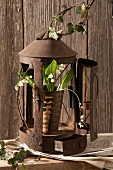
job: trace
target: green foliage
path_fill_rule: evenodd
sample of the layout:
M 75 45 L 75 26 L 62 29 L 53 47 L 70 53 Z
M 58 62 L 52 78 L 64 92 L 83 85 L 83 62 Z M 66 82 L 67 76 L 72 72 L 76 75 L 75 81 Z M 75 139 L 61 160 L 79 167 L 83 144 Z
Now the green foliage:
M 86 13 L 86 6 L 84 2 L 82 5 L 76 8 L 76 13 L 82 16 L 80 17 L 83 18 L 84 18 Z
M 61 90 L 64 89 L 67 84 L 72 78 L 74 74 L 74 68 L 72 67 L 65 75 L 62 80 L 62 81 L 61 85 L 59 89 Z
M 74 26 L 74 24 L 70 22 L 67 25 L 68 31 L 69 32 L 63 35 L 69 34 L 70 35 L 76 31 L 81 32 L 83 36 L 85 33 L 86 35 L 86 28 L 85 21 L 89 18 L 88 13 L 89 8 L 88 10 L 87 5 L 85 2 L 84 2 L 79 6 L 77 7 L 76 5 L 76 14 L 80 15 L 82 21 L 78 24 L 75 24 Z M 74 6 L 70 8 L 68 8 L 63 11 L 58 15 L 52 17 L 52 22 L 50 27 L 49 28 L 49 38 L 51 38 L 57 40 L 58 38 L 58 36 L 55 29 L 55 26 L 54 26 L 56 22 L 64 23 L 62 22 L 64 22 L 63 19 L 63 15 L 72 8 L 74 7 Z
M 10 158 L 8 161 L 8 164 L 13 165 L 11 166 L 15 168 L 19 165 L 17 164 L 25 161 L 24 160 L 26 157 L 26 151 L 23 149 L 22 148 L 19 152 L 15 152 L 14 156 L 12 157 L 14 158 Z
M 85 24 L 80 23 L 79 25 L 75 25 L 75 30 L 82 33 L 84 35 L 85 35 L 87 31 L 86 26 Z
M 85 24 L 81 23 L 80 23 L 77 25 L 78 24 L 74 25 L 72 23 L 68 23 L 67 25 L 68 29 L 68 32 L 70 36 L 73 32 L 77 31 L 80 32 L 84 35 L 85 35 L 87 31 L 86 26 Z
M 50 26 L 49 29 L 49 38 L 51 38 L 57 40 L 58 38 L 58 36 L 55 30 L 55 27 L 54 26 Z
M 14 158 L 9 158 L 9 156 L 6 150 L 5 142 L 4 141 L 0 141 L 1 148 L 0 149 L 0 159 L 3 160 L 7 160 L 8 162 L 8 164 L 13 165 L 11 166 L 15 168 L 19 165 L 17 164 L 25 161 L 24 160 L 26 157 L 26 151 L 23 149 L 22 148 L 19 152 L 15 152 L 14 156 L 12 157 Z M 25 165 L 22 165 L 22 170 L 25 170 Z
M 34 80 L 25 72 L 20 71 L 22 70 L 17 70 L 18 75 L 27 83 L 33 88 L 35 87 L 34 82 Z M 24 82 L 23 81 L 23 83 L 24 83 Z M 18 84 L 17 83 L 17 85 L 18 85 Z
M 53 16 L 52 18 L 54 21 L 63 23 L 63 17 L 60 15 L 55 15 L 57 16 Z
M 8 160 L 8 155 L 6 151 L 5 142 L 4 141 L 0 141 L 1 146 L 0 151 L 0 159 L 3 160 Z
M 58 66 L 56 61 L 54 60 L 48 65 L 43 65 L 42 71 L 43 81 L 43 86 L 46 82 L 47 88 L 47 90 L 50 91 L 54 91 L 55 87 L 55 77 L 54 79 L 56 72 L 60 72 L 61 75 L 61 73 L 64 69 L 65 66 L 62 64 L 59 66 Z M 17 83 L 16 87 L 19 86 L 23 86 L 23 83 L 29 83 L 30 86 L 34 88 L 35 87 L 34 82 L 34 80 L 29 77 L 31 76 L 28 76 L 28 74 L 19 70 L 17 70 L 17 72 L 23 79 Z M 61 85 L 58 86 L 61 88 L 57 88 L 57 90 L 60 89 L 60 90 L 64 89 L 64 88 L 70 80 L 71 80 L 74 73 L 73 68 L 71 68 L 66 74 L 63 78 L 62 81 Z M 16 90 L 18 90 L 17 88 Z
M 54 59 L 50 64 L 45 70 L 45 75 L 48 76 L 51 74 L 54 75 L 56 71 L 57 67 L 57 63 Z
M 56 71 L 57 67 L 57 63 L 54 59 L 46 69 L 45 69 L 43 74 L 45 82 L 46 82 L 48 91 L 54 91 L 54 75 Z
M 76 7 L 76 12 L 77 14 L 81 14 L 82 9 L 80 5 L 77 9 Z
M 71 35 L 74 31 L 75 33 L 75 28 L 73 24 L 72 23 L 68 23 L 67 26 L 69 35 Z

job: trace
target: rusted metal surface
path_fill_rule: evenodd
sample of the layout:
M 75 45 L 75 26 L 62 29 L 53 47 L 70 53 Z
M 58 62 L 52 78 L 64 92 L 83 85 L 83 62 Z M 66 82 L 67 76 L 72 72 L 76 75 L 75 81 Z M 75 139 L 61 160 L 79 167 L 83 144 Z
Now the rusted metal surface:
M 74 134 L 74 135 L 67 138 L 62 138 L 54 141 L 57 143 L 60 143 L 61 145 L 62 151 L 64 156 L 75 155 L 82 152 L 86 149 L 87 143 L 87 137 L 86 135 L 82 136 L 83 135 Z
M 63 151 L 58 152 L 60 151 L 56 150 L 55 141 L 56 140 L 63 138 L 61 139 L 66 138 L 68 138 L 72 136 L 72 134 L 73 136 L 75 132 L 71 130 L 60 130 L 58 131 L 56 132 L 58 133 L 51 135 L 48 134 L 44 135 L 43 133 L 43 152 L 48 153 L 59 153 L 57 152 L 61 153 Z
M 61 58 L 57 59 L 57 58 L 51 58 L 53 57 L 50 58 L 46 59 L 48 58 L 43 58 L 42 61 L 44 64 L 50 64 L 53 60 L 54 59 L 56 60 L 58 64 L 69 64 L 71 62 L 72 63 L 76 61 L 76 57 L 65 58 Z M 30 64 L 38 60 L 36 59 L 38 58 L 30 58 L 22 56 L 20 56 L 20 59 L 21 63 Z
M 19 142 L 23 143 L 27 143 L 25 144 L 29 146 L 28 147 L 35 150 L 39 150 L 39 149 L 38 145 L 39 147 L 38 142 L 36 139 L 36 135 L 35 137 L 34 132 L 35 134 L 34 129 L 30 129 L 32 133 L 31 134 L 28 130 L 27 132 L 25 128 L 24 130 L 22 126 L 19 131 Z
M 74 135 L 74 131 L 65 131 L 61 130 L 63 131 L 59 131 L 54 135 L 44 135 L 43 133 L 42 140 L 42 151 L 45 153 L 56 153 L 59 152 L 55 150 L 55 140 L 58 140 L 60 138 L 68 138 L 73 135 Z M 21 127 L 19 133 L 19 141 L 23 143 L 25 143 L 32 149 L 37 150 L 40 148 L 36 147 L 39 145 L 35 146 L 34 144 L 34 141 L 36 141 L 35 136 L 31 135 L 32 134 L 28 132 L 30 131 L 27 131 Z M 34 129 L 32 129 L 34 128 L 30 129 L 33 135 L 34 133 Z
M 97 131 L 98 133 L 97 128 L 97 118 L 98 120 L 97 112 L 97 108 L 98 92 L 98 85 L 97 70 L 97 66 L 96 66 L 92 68 L 91 71 L 91 81 L 90 79 L 91 83 L 90 82 L 91 86 L 90 90 L 91 98 L 91 103 L 92 107 L 90 109 L 90 136 L 92 143 L 96 138 L 97 140 L 98 135 L 97 137 Z
M 82 98 L 83 94 L 82 90 L 83 88 L 83 68 L 86 67 L 92 67 L 98 64 L 94 61 L 80 58 L 75 62 L 76 53 L 74 52 L 66 45 L 60 40 L 54 41 L 56 40 L 47 39 L 47 36 L 43 41 L 43 37 L 46 35 L 42 33 L 40 36 L 42 39 L 40 40 L 39 36 L 38 39 L 34 41 L 23 50 L 19 53 L 22 62 L 22 59 L 23 55 L 25 59 L 29 61 L 29 58 L 33 58 L 34 74 L 34 80 L 36 88 L 35 91 L 35 100 L 36 100 L 35 104 L 34 125 L 34 134 L 35 136 L 33 142 L 32 140 L 35 149 L 42 150 L 43 148 L 42 136 L 42 132 L 50 134 L 52 133 L 53 134 L 57 132 L 58 130 L 58 126 L 60 114 L 60 112 L 59 108 L 61 109 L 62 102 L 59 98 L 58 92 L 56 92 L 57 96 L 56 98 L 55 96 L 55 92 L 48 92 L 44 93 L 44 97 L 42 91 L 43 91 L 42 80 L 42 66 L 44 62 L 49 63 L 47 62 L 53 59 L 55 59 L 59 64 L 62 60 L 62 63 L 66 63 L 65 62 L 66 57 L 68 59 L 70 64 L 74 61 L 75 67 L 75 84 L 76 88 L 75 90 L 80 99 L 80 100 L 83 104 Z M 77 140 L 78 142 L 77 148 L 71 153 L 77 154 L 76 153 L 82 152 L 80 151 L 85 147 L 86 143 L 84 141 L 84 146 L 82 149 L 78 147 L 80 138 L 79 139 L 75 137 L 76 135 L 72 137 L 72 138 L 77 145 Z M 78 123 L 80 119 L 79 109 L 78 102 L 76 102 L 76 109 L 75 107 L 76 115 L 76 122 Z M 69 155 L 69 153 L 71 154 L 70 150 L 65 151 L 68 143 L 63 141 L 64 145 L 64 155 Z M 84 128 L 88 130 L 89 130 L 89 126 L 86 122 L 86 125 L 88 125 L 88 127 L 83 127 L 84 130 Z M 50 104 L 51 101 L 54 107 L 53 108 Z M 73 60 L 69 60 L 71 56 Z M 53 102 L 52 98 L 53 98 L 55 97 L 55 99 Z M 91 130 L 92 128 L 92 123 L 90 126 Z M 48 95 L 50 100 L 47 99 Z M 43 109 L 46 108 L 45 112 Z M 49 106 L 47 104 L 49 101 Z M 61 100 L 64 97 L 62 96 Z M 56 100 L 58 98 L 59 101 Z M 76 139 L 77 139 L 76 143 L 75 141 Z M 51 113 L 54 112 L 54 114 Z M 42 102 L 44 101 L 45 103 Z M 49 108 L 46 107 L 48 106 Z
M 21 140 L 19 141 L 24 141 L 26 144 L 26 141 L 29 147 L 31 146 L 34 150 L 42 151 L 42 130 L 43 114 L 43 103 L 42 105 L 43 100 L 42 89 L 43 89 L 42 84 L 42 62 L 39 61 L 41 60 L 36 60 L 38 61 L 33 63 L 34 71 L 34 80 L 35 86 L 34 95 L 35 101 L 34 106 L 35 108 L 33 109 L 34 113 L 33 112 L 34 118 L 34 128 L 31 133 L 29 130 L 29 133 L 31 134 L 27 135 L 26 133 L 21 132 L 20 135 L 21 135 L 19 139 Z M 28 96 L 32 98 L 32 93 L 31 96 Z M 31 105 L 27 106 L 30 107 L 31 107 Z M 29 117 L 29 115 L 26 116 Z M 32 116 L 31 119 L 33 118 Z M 27 97 L 26 95 L 25 97 Z M 28 112 L 27 114 L 29 114 Z
M 35 99 L 36 97 L 35 106 L 34 121 L 34 127 L 35 137 L 36 141 L 34 141 L 34 145 L 37 145 L 35 146 L 39 149 L 37 150 L 42 150 L 42 130 L 43 114 L 43 106 L 42 101 L 43 103 L 43 97 L 42 92 L 41 94 L 43 88 L 42 83 L 42 62 L 41 64 L 40 60 L 37 62 L 33 63 L 34 69 L 34 75 L 35 91 Z
M 21 62 L 23 62 L 25 61 L 22 61 L 22 57 L 26 58 L 26 60 L 30 58 L 38 58 L 42 59 L 42 62 L 46 62 L 47 63 L 53 60 L 54 59 L 56 60 L 58 64 L 61 63 L 73 63 L 76 59 L 76 57 L 77 53 L 75 52 L 68 46 L 62 41 L 61 40 L 57 40 L 49 39 L 49 35 L 48 31 L 45 30 L 38 34 L 36 39 L 20 52 L 19 53 L 19 54 L 21 58 Z
M 51 59 L 51 62 L 54 58 L 57 62 L 58 63 L 73 63 L 76 59 L 76 55 L 77 53 L 75 52 L 63 42 L 60 40 L 56 40 L 49 39 L 45 40 L 35 40 L 30 44 L 23 50 L 18 54 L 21 56 L 21 62 L 22 60 L 22 56 L 26 57 L 26 58 L 30 57 L 28 58 L 41 58 L 43 62 L 48 62 L 47 58 L 48 59 Z
M 94 74 L 91 70 L 91 81 L 89 76 L 88 80 L 90 85 L 89 97 L 90 101 L 90 102 L 85 99 L 83 99 L 83 73 L 84 67 L 90 67 L 91 69 L 98 64 L 96 63 L 98 62 L 96 62 L 92 60 L 85 59 L 79 58 L 77 64 L 75 65 L 75 69 L 77 73 L 76 75 L 75 73 L 75 82 L 76 88 L 75 90 L 80 99 L 82 106 L 84 106 L 85 104 L 85 107 L 83 107 L 83 112 L 82 114 L 87 117 L 88 115 L 86 116 L 85 114 L 86 110 L 90 110 L 90 118 L 91 121 L 87 123 L 86 121 L 86 126 L 85 126 L 81 129 L 92 130 L 90 131 L 91 137 L 92 142 L 94 140 L 97 138 L 97 131 L 93 131 L 93 127 L 94 129 L 96 128 L 93 125 L 95 121 L 95 124 L 96 127 L 96 123 L 95 120 L 96 120 L 97 116 L 95 112 L 96 112 L 96 109 L 91 109 L 95 106 L 97 109 L 97 105 L 95 105 L 95 101 L 92 101 L 94 94 L 95 96 L 93 89 L 93 85 L 94 87 L 93 82 L 94 84 L 93 78 L 96 77 L 96 73 Z M 80 117 L 79 104 L 77 100 L 76 101 L 75 110 L 76 122 L 79 122 L 80 121 Z M 90 105 L 90 109 L 89 108 L 85 108 L 86 106 L 86 103 L 89 103 Z M 94 116 L 92 121 L 92 115 L 95 115 L 95 119 L 94 118 Z M 90 123 L 90 128 L 89 126 Z M 93 90 L 93 94 L 92 92 Z M 94 106 L 92 105 L 94 104 Z M 79 126 L 78 127 L 79 129 Z M 96 137 L 93 137 L 94 136 Z

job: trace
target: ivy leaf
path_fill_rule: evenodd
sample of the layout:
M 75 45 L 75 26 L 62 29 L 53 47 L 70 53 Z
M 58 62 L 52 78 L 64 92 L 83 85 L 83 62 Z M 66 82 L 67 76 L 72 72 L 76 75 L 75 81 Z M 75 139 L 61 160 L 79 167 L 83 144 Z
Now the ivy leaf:
M 63 17 L 60 15 L 55 15 L 57 16 L 53 16 L 52 18 L 54 21 L 63 23 Z
M 49 38 L 52 38 L 56 40 L 58 39 L 58 36 L 56 32 L 49 32 Z
M 23 149 L 22 148 L 19 152 L 15 152 L 14 156 L 12 156 L 14 157 L 8 160 L 8 164 L 12 165 L 15 169 L 17 167 L 19 162 L 21 162 L 19 163 L 23 162 L 26 157 L 26 151 Z
M 8 160 L 8 164 L 11 165 L 12 165 L 12 167 L 16 168 L 18 165 L 18 161 L 13 158 L 12 158 Z
M 23 149 L 22 148 L 18 154 L 19 154 L 19 161 L 22 162 L 23 162 L 26 157 L 27 154 L 25 150 Z
M 84 2 L 81 7 L 81 13 L 85 13 L 86 11 L 86 6 Z
M 76 13 L 81 15 L 81 19 L 85 17 L 86 11 L 86 6 L 84 2 L 82 5 L 77 8 L 76 9 Z
M 68 23 L 67 26 L 69 35 L 71 35 L 74 31 L 75 33 L 75 29 L 73 24 L 72 23 Z
M 76 12 L 77 14 L 81 14 L 82 12 L 82 7 L 80 6 L 76 8 Z
M 1 146 L 0 151 L 0 159 L 3 160 L 8 160 L 9 156 L 6 151 L 5 142 L 4 141 L 0 141 Z
M 75 25 L 75 30 L 82 33 L 84 36 L 86 33 L 86 25 L 84 24 L 77 24 L 79 25 Z
M 58 39 L 58 36 L 56 32 L 54 27 L 52 26 L 50 26 L 49 29 L 49 38 L 52 38 L 56 40 Z
M 0 141 L 1 147 L 2 148 L 6 147 L 5 146 L 5 142 L 4 141 Z
M 51 32 L 55 32 L 55 27 L 51 26 L 49 28 L 50 33 Z
M 84 36 L 87 32 L 87 28 L 85 24 L 82 25 L 83 29 L 82 33 Z

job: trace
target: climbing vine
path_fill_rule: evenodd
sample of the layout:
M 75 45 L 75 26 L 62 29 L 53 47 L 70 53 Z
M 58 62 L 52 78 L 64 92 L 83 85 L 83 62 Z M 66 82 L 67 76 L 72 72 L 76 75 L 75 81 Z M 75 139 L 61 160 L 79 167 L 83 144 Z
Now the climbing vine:
M 95 0 L 92 0 L 90 4 L 84 3 L 86 2 L 78 3 L 74 4 L 69 7 L 61 12 L 59 14 L 52 17 L 52 21 L 49 27 L 49 38 L 52 38 L 56 40 L 65 35 L 70 35 L 74 33 L 75 31 L 80 32 L 81 32 L 83 36 L 84 35 L 87 33 L 87 25 L 86 21 L 90 18 L 89 14 L 89 10 L 92 6 Z M 68 23 L 67 24 L 67 32 L 65 33 L 63 33 L 63 30 L 57 31 L 56 30 L 56 23 L 61 22 L 59 23 L 64 23 L 64 21 L 63 17 L 66 13 L 72 9 L 75 8 L 76 8 L 76 14 L 80 16 L 80 22 L 75 24 L 70 22 Z

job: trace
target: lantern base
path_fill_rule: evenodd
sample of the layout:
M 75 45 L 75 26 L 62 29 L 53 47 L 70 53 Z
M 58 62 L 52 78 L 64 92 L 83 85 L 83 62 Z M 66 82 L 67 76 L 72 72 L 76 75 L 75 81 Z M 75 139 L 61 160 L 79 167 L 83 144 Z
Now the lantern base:
M 47 153 L 55 154 L 56 153 L 64 153 L 62 154 L 66 156 L 70 155 L 74 155 L 83 152 L 85 150 L 87 143 L 87 137 L 88 136 L 84 135 L 85 136 L 76 134 L 75 133 L 73 130 L 57 130 L 59 131 L 55 134 L 51 135 L 43 135 L 42 138 L 42 152 Z M 35 135 L 33 136 L 29 133 L 28 133 L 24 130 L 20 129 L 19 134 L 19 141 L 22 143 L 26 143 L 26 144 L 28 147 L 37 151 L 41 151 L 39 150 L 38 141 L 37 143 Z M 59 150 L 55 148 L 59 148 L 55 146 L 58 145 L 61 147 L 62 146 L 62 148 L 60 148 L 60 151 L 57 151 Z M 32 129 L 31 129 L 32 131 L 34 130 Z

